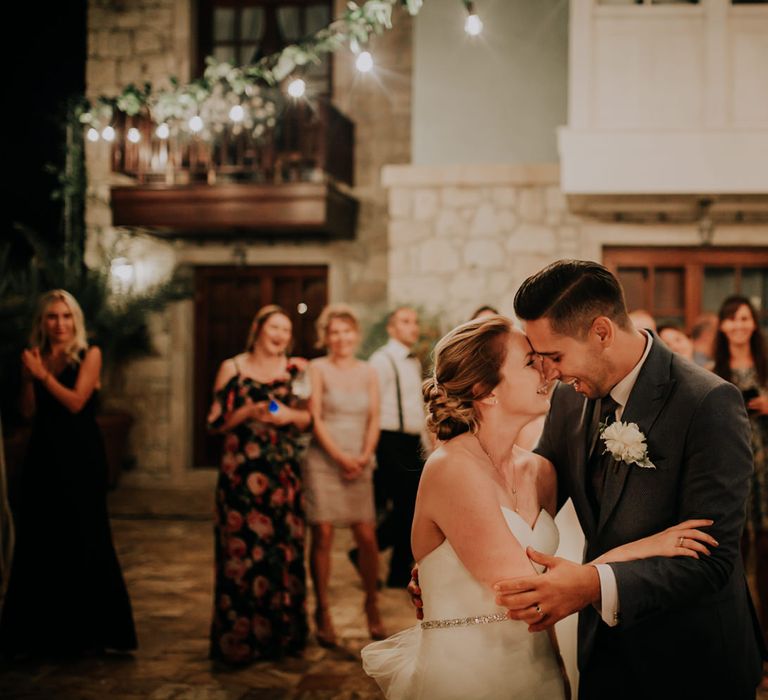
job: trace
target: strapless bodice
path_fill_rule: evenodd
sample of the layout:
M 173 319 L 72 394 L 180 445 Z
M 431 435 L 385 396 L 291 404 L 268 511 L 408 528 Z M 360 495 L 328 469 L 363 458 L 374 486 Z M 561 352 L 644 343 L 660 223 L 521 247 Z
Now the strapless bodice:
M 459 559 L 447 538 L 436 548 L 422 558 L 419 563 L 419 578 L 423 601 L 424 620 L 449 619 L 477 615 L 484 615 L 507 611 L 496 604 L 493 591 L 473 578 Z M 542 508 L 532 528 L 517 512 L 502 506 L 501 510 L 509 528 L 524 550 L 528 545 L 545 554 L 555 554 L 559 543 L 559 533 L 552 517 Z
M 547 632 L 530 633 L 525 623 L 505 619 L 506 608 L 496 606 L 492 589 L 475 580 L 461 562 L 450 543 L 446 540 L 419 561 L 419 576 L 426 622 L 460 621 L 459 624 L 441 624 L 430 627 L 415 626 L 402 631 L 383 641 L 370 644 L 362 650 L 364 669 L 376 681 L 388 700 L 486 700 L 565 700 L 563 679 Z M 543 553 L 554 554 L 559 544 L 559 533 L 552 517 L 542 508 L 532 528 L 516 512 L 502 507 L 502 512 L 510 530 L 523 548 L 530 546 Z M 497 621 L 478 623 L 474 618 L 493 616 Z

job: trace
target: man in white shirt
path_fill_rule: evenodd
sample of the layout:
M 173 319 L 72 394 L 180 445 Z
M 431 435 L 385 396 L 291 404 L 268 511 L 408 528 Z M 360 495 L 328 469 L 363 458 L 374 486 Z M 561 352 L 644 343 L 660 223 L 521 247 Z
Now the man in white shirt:
M 413 308 L 402 306 L 390 313 L 387 325 L 389 341 L 370 356 L 369 362 L 376 369 L 380 384 L 381 408 L 380 419 L 381 433 L 376 453 L 377 467 L 374 473 L 374 484 L 377 510 L 382 513 L 377 535 L 380 551 L 392 547 L 387 586 L 405 588 L 409 583 L 413 561 L 410 543 L 410 534 L 417 490 L 424 461 L 425 412 L 422 391 L 422 368 L 419 359 L 410 352 L 420 335 L 418 314 Z M 352 550 L 349 557 L 355 562 L 356 551 Z

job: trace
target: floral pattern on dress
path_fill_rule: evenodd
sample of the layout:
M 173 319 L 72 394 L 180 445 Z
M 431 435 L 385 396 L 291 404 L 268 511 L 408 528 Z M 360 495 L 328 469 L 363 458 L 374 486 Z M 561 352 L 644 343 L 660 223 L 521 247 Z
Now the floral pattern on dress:
M 754 471 L 752 477 L 750 493 L 747 505 L 747 527 L 756 530 L 768 530 L 768 416 L 750 413 L 749 418 L 752 430 L 751 442 L 754 462 Z M 742 391 L 753 388 L 765 394 L 768 388 L 760 387 L 756 370 L 752 367 L 743 369 L 732 369 L 732 382 Z
M 231 664 L 243 664 L 262 659 L 276 659 L 288 654 L 299 654 L 305 645 L 307 634 L 304 540 L 305 522 L 299 461 L 301 456 L 300 431 L 293 425 L 277 426 L 245 421 L 226 434 L 216 492 L 214 611 L 211 632 L 210 657 Z M 230 412 L 249 403 L 273 399 L 294 407 L 299 400 L 292 392 L 291 383 L 296 374 L 296 369 L 290 366 L 287 375 L 266 385 L 237 373 L 216 395 L 211 428 L 221 427 Z

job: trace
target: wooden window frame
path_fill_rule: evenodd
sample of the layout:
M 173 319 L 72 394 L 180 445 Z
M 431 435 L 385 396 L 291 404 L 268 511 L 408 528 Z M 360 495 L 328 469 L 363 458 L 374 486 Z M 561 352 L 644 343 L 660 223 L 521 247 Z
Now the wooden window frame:
M 197 54 L 196 61 L 197 75 L 202 75 L 205 69 L 205 58 L 213 54 L 213 17 L 214 9 L 218 7 L 230 7 L 238 11 L 250 7 L 265 7 L 270 6 L 281 7 L 294 6 L 299 8 L 322 4 L 327 4 L 330 18 L 334 17 L 334 2 L 330 0 L 198 0 L 197 6 L 196 23 L 197 40 L 196 44 Z M 330 97 L 333 93 L 333 54 L 329 53 L 325 59 L 329 61 L 327 91 L 327 96 Z M 305 13 L 301 13 L 301 21 L 304 25 L 306 20 Z M 238 46 L 243 43 L 239 36 L 234 45 Z
M 704 269 L 714 267 L 735 268 L 737 289 L 740 287 L 741 273 L 742 268 L 768 268 L 768 247 L 699 248 L 681 247 L 658 248 L 648 247 L 606 247 L 603 251 L 603 260 L 606 267 L 618 276 L 619 268 L 647 268 L 649 276 L 646 298 L 643 307 L 654 313 L 653 296 L 655 270 L 659 268 L 682 268 L 684 273 L 683 308 L 685 326 L 688 331 L 702 312 Z M 768 308 L 759 309 L 762 321 L 768 318 Z

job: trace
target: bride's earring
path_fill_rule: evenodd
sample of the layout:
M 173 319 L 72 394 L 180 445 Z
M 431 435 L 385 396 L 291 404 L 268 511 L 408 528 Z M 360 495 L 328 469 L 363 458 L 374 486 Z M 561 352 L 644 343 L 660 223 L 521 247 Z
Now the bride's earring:
M 496 405 L 498 404 L 498 400 L 495 396 L 491 395 L 484 400 L 484 402 L 488 405 Z

